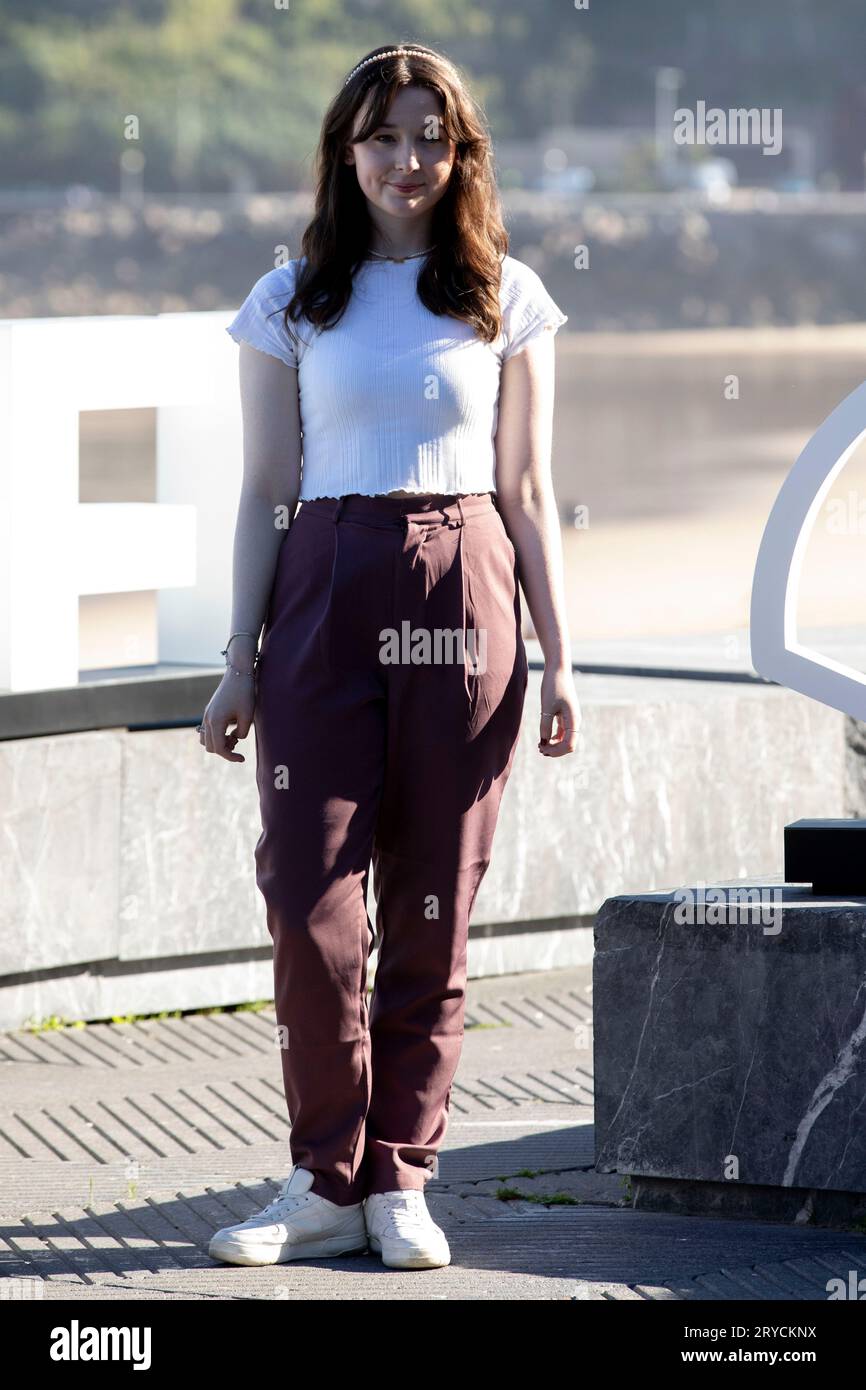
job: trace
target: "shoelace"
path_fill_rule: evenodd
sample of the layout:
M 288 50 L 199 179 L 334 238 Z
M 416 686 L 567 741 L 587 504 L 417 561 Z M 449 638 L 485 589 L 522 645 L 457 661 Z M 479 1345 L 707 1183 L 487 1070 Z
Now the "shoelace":
M 384 1215 L 387 1230 L 398 1235 L 409 1235 L 421 1231 L 429 1231 L 432 1221 L 424 1200 L 423 1191 L 415 1189 L 407 1189 L 402 1191 L 399 1198 L 385 1194 L 383 1202 L 379 1204 Z
M 299 1206 L 303 1204 L 306 1194 L 288 1193 L 287 1189 L 291 1179 L 287 1179 L 281 1188 L 278 1197 L 270 1203 L 253 1219 L 257 1221 L 263 1218 L 282 1215 L 293 1210 L 297 1210 Z

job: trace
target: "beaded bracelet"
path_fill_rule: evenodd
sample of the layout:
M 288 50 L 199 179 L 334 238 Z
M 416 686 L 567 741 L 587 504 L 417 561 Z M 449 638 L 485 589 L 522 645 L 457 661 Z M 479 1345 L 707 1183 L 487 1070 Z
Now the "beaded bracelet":
M 249 676 L 253 675 L 258 664 L 259 660 L 259 653 L 258 649 L 255 651 L 253 661 L 253 670 L 249 672 L 240 671 L 232 665 L 228 658 L 228 649 L 234 637 L 241 635 L 246 635 L 252 637 L 257 643 L 257 637 L 255 633 L 238 631 L 232 634 L 228 640 L 226 648 L 221 650 L 221 653 L 227 657 L 226 666 L 234 674 L 238 676 Z

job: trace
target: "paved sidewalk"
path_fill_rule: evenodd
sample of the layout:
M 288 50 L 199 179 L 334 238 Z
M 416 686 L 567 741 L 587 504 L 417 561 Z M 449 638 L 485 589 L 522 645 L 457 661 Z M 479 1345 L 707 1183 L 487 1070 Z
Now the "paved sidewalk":
M 464 1051 L 452 1098 L 452 1117 L 437 1178 L 426 1188 L 429 1207 L 449 1238 L 453 1263 L 445 1269 L 413 1272 L 390 1271 L 373 1254 L 252 1269 L 215 1264 L 205 1252 L 212 1231 L 255 1212 L 275 1195 L 289 1165 L 288 1130 L 271 1014 L 246 1012 L 0 1037 L 0 1275 L 26 1280 L 19 1292 L 54 1299 L 434 1299 L 827 1300 L 826 1280 L 866 1269 L 866 1237 L 838 1231 L 632 1211 L 622 1176 L 596 1173 L 593 1169 L 590 966 L 470 982 Z

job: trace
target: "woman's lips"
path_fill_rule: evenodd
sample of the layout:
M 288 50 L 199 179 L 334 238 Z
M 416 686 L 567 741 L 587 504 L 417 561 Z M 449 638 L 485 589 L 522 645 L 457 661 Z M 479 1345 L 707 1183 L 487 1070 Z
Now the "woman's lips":
M 405 193 L 419 191 L 422 185 L 392 183 L 387 186 Z

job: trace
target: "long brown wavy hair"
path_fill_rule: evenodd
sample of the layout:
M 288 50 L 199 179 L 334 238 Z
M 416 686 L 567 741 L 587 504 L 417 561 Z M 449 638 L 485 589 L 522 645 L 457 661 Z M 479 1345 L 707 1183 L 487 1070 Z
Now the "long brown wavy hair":
M 283 312 L 287 331 L 302 316 L 321 329 L 338 323 L 350 298 L 355 273 L 369 253 L 373 227 L 355 168 L 343 159 L 348 143 L 368 139 L 383 121 L 398 88 L 412 84 L 430 89 L 442 98 L 441 129 L 456 142 L 455 161 L 446 191 L 433 210 L 433 247 L 418 273 L 417 290 L 421 302 L 435 315 L 449 315 L 473 325 L 482 341 L 493 342 L 502 330 L 499 297 L 502 256 L 507 253 L 509 241 L 502 218 L 491 143 L 484 117 L 456 66 L 436 50 L 412 43 L 374 48 L 353 71 L 325 113 L 316 159 L 317 184 L 314 216 L 302 236 L 302 259 L 292 297 Z M 361 110 L 364 116 L 354 137 L 355 118 Z

